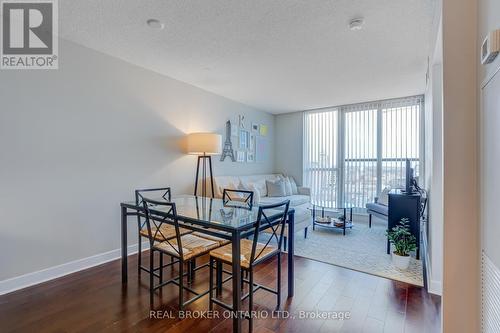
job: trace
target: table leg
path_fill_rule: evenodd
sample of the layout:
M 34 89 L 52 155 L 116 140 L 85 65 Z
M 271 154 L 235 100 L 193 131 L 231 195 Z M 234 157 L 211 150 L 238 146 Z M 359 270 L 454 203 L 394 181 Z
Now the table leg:
M 343 231 L 343 236 L 345 236 L 346 232 L 346 225 L 348 221 L 347 218 L 346 212 L 346 208 L 343 209 L 344 215 Z M 352 219 L 352 214 L 351 217 Z
M 313 205 L 312 215 L 313 223 L 313 232 L 315 229 L 315 205 Z
M 288 215 L 288 258 L 288 297 L 294 297 L 294 214 L 293 212 Z
M 127 208 L 125 207 L 121 207 L 121 254 L 122 276 L 122 283 L 127 283 L 128 277 L 127 254 Z
M 241 275 L 240 252 L 240 234 L 238 231 L 234 231 L 232 237 L 232 282 L 233 304 L 233 331 L 238 333 L 242 331 L 241 308 Z

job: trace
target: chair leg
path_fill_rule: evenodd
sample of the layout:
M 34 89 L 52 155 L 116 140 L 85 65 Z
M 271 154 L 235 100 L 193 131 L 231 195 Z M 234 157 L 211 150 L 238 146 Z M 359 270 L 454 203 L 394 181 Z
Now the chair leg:
M 216 263 L 216 285 L 217 283 L 216 291 L 216 295 L 219 295 L 219 297 L 222 293 L 222 289 L 223 271 L 223 267 L 222 262 L 221 262 L 217 260 Z
M 151 249 L 149 254 L 150 256 L 150 264 L 149 274 L 150 294 L 150 303 L 153 304 L 154 298 L 154 269 L 153 271 L 154 263 L 154 251 L 152 250 Z
M 212 300 L 213 296 L 213 265 L 214 261 L 213 257 L 210 257 L 209 262 L 209 311 L 213 311 L 213 304 Z
M 369 214 L 369 228 L 371 228 L 372 224 L 372 216 L 373 215 Z
M 142 259 L 142 251 L 141 236 L 139 233 L 138 240 L 138 273 L 140 277 L 141 271 Z
M 187 283 L 190 284 L 191 282 L 192 277 L 191 262 L 189 261 L 187 261 Z
M 161 284 L 163 281 L 163 253 L 161 252 L 159 252 L 159 280 Z
M 254 291 L 253 284 L 253 270 L 251 267 L 249 270 L 249 332 L 253 332 L 253 319 L 252 315 L 253 305 L 253 295 Z
M 184 307 L 183 297 L 184 287 L 183 281 L 184 281 L 183 277 L 184 269 L 184 261 L 181 259 L 179 259 L 179 311 L 183 311 Z
M 241 283 L 241 289 L 243 292 L 244 288 L 244 281 L 245 275 L 244 277 L 245 272 L 246 271 L 242 269 L 241 272 L 241 276 L 240 274 L 241 280 L 240 279 Z
M 277 261 L 278 265 L 277 270 L 277 305 L 276 307 L 277 311 L 280 307 L 281 299 L 281 252 L 278 252 L 278 257 Z
M 287 237 L 285 236 L 283 237 L 283 241 L 284 251 L 288 250 L 287 249 L 287 242 L 288 244 L 287 239 Z
M 307 226 L 304 230 L 304 238 L 307 238 L 308 227 Z
M 196 258 L 193 258 L 191 261 L 191 282 L 193 282 L 195 277 L 196 260 Z

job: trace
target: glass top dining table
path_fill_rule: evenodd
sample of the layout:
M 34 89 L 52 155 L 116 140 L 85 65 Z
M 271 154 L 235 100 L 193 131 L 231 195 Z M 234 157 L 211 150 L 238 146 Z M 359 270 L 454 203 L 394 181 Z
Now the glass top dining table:
M 187 195 L 172 196 L 171 201 L 176 204 L 177 216 L 180 223 L 185 228 L 230 240 L 232 244 L 232 258 L 240 258 L 240 240 L 254 233 L 259 211 L 258 205 L 250 206 L 244 203 L 236 201 L 227 202 L 221 199 Z M 127 234 L 129 216 L 135 216 L 136 229 L 140 223 L 139 219 L 144 216 L 144 207 L 135 201 L 121 202 L 121 251 L 122 273 L 122 283 L 126 285 L 128 277 L 127 249 L 128 245 Z M 241 266 L 239 260 L 233 260 L 232 267 L 233 313 L 233 332 L 241 332 L 242 313 L 241 308 Z M 294 251 L 294 237 L 287 237 L 288 245 L 287 265 L 288 271 L 288 297 L 293 297 L 294 291 L 294 265 L 293 261 Z M 294 209 L 290 207 L 287 219 L 289 235 L 294 235 Z M 150 208 L 152 214 L 169 217 L 167 212 L 155 207 Z M 271 223 L 278 224 L 279 219 Z M 271 215 L 269 220 L 273 220 Z

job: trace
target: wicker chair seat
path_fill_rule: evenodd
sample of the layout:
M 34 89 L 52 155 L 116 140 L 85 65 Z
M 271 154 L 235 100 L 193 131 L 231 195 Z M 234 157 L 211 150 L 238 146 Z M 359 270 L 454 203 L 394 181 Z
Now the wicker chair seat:
M 242 239 L 240 242 L 240 248 L 241 258 L 240 265 L 246 269 L 250 268 L 250 262 L 253 243 L 253 240 Z M 222 247 L 220 247 L 214 250 L 210 251 L 210 256 L 211 256 L 228 264 L 232 264 L 232 244 L 229 244 Z M 259 256 L 254 259 L 257 260 L 261 260 L 266 258 L 277 252 L 279 250 L 274 246 L 269 245 L 264 248 L 265 244 L 257 243 L 256 250 L 255 254 Z M 265 249 L 260 253 L 263 248 Z
M 205 234 L 201 232 L 194 232 L 193 235 L 210 240 L 215 241 L 220 245 L 218 246 L 223 246 L 230 243 L 230 241 L 222 238 L 206 234 Z
M 183 255 L 183 260 L 188 260 L 192 258 L 209 252 L 209 251 L 219 247 L 218 241 L 211 240 L 193 235 L 194 234 L 187 234 L 182 236 L 181 235 L 181 240 Z M 179 257 L 179 249 L 176 237 L 167 241 L 155 244 L 154 248 L 175 257 Z
M 151 232 L 154 237 L 155 235 L 155 240 L 158 241 L 163 241 L 166 239 L 176 238 L 176 234 L 175 227 L 171 225 L 163 223 L 160 227 L 160 231 L 156 234 L 156 228 L 154 227 L 151 228 Z M 183 235 L 191 233 L 192 231 L 188 229 L 180 227 L 179 230 L 180 234 Z M 145 229 L 141 229 L 140 234 L 144 237 L 149 238 L 149 236 L 147 228 L 143 228 Z

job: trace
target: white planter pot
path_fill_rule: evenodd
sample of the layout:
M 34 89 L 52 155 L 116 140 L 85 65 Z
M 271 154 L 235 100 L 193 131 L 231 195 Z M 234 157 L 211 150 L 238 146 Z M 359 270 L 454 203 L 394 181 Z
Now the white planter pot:
M 409 266 L 410 262 L 410 256 L 402 256 L 398 255 L 393 252 L 392 255 L 392 262 L 398 269 L 403 270 L 407 270 Z

